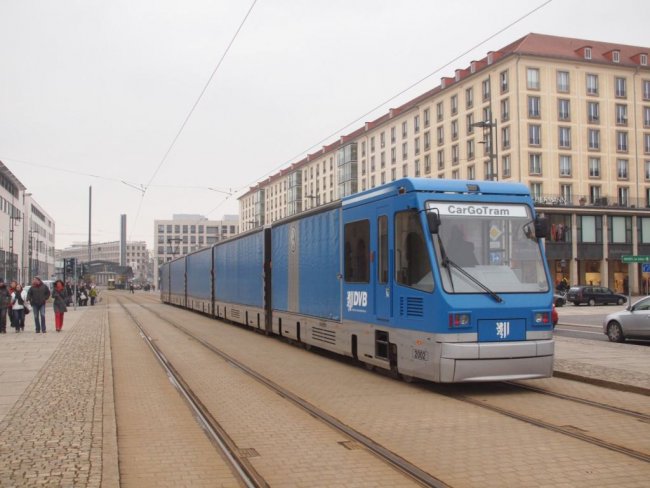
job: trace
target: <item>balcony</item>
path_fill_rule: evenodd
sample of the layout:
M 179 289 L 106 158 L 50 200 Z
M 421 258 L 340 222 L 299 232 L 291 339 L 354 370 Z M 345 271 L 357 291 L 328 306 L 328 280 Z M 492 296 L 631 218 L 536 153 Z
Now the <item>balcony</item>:
M 638 209 L 646 211 L 650 211 L 650 204 L 642 198 L 628 198 L 625 203 L 619 203 L 616 197 L 599 197 L 592 200 L 589 195 L 574 195 L 570 198 L 560 195 L 545 194 L 543 195 L 533 196 L 533 200 L 536 207 L 546 208 L 547 207 L 573 207 L 577 208 L 581 207 L 596 208 L 623 208 Z

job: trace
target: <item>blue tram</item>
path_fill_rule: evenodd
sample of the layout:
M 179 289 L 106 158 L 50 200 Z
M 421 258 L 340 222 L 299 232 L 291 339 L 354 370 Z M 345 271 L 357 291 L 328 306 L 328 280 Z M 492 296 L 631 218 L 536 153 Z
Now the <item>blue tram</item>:
M 161 269 L 161 300 L 351 357 L 373 366 L 399 372 L 406 380 L 415 377 L 438 382 L 490 381 L 552 376 L 554 349 L 551 320 L 552 290 L 541 240 L 549 231 L 544 221 L 536 216 L 529 190 L 522 184 L 452 180 L 402 179 L 254 230 L 166 264 Z

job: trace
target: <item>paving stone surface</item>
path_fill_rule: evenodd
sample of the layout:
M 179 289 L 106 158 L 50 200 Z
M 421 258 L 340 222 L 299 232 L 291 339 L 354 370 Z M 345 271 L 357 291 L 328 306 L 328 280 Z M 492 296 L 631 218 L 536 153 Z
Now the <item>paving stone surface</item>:
M 48 359 L 37 369 L 30 384 L 26 387 L 0 422 L 0 487 L 25 486 L 101 486 L 103 466 L 102 452 L 103 440 L 104 375 L 106 346 L 107 316 L 104 306 L 77 312 L 79 319 L 76 324 L 67 320 L 62 333 L 58 334 L 50 329 L 45 336 L 28 331 L 15 335 L 22 340 L 33 340 L 34 350 L 55 346 Z M 21 372 L 20 364 L 16 364 L 13 372 Z M 4 371 L 9 374 L 13 373 L 5 367 Z M 22 369 L 23 377 L 29 377 Z

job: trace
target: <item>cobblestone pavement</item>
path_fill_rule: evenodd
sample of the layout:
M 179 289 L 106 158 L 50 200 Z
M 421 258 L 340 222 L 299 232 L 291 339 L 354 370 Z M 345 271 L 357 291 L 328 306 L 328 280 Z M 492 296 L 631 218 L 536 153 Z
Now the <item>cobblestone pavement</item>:
M 35 339 L 49 340 L 50 334 L 60 336 L 60 343 L 23 393 L 0 423 L 0 487 L 26 486 L 101 486 L 103 468 L 110 476 L 104 486 L 116 485 L 115 469 L 102 466 L 106 461 L 101 454 L 105 443 L 109 453 L 111 443 L 104 440 L 104 384 L 107 332 L 107 315 L 105 307 L 99 306 L 85 310 L 74 327 L 66 324 L 61 335 L 49 330 L 46 336 L 33 334 Z

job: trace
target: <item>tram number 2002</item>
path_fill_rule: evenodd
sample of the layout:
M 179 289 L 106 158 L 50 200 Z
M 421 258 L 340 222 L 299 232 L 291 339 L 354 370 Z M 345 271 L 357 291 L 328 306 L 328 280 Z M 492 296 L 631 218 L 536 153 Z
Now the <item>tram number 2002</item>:
M 427 361 L 429 360 L 429 354 L 427 350 L 425 350 L 413 348 L 412 351 L 412 357 L 414 360 Z

